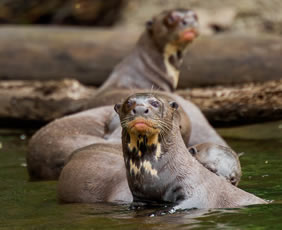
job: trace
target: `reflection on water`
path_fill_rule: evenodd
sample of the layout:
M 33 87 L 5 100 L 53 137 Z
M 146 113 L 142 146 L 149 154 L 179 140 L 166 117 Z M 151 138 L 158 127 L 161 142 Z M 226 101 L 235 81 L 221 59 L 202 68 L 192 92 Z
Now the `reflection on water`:
M 282 172 L 281 168 L 282 162 L 282 147 L 281 129 L 277 128 L 282 122 L 278 122 L 263 125 L 231 129 L 221 129 L 220 133 L 227 138 L 228 143 L 238 152 L 245 152 L 241 159 L 243 174 L 240 184 L 241 188 L 269 200 L 275 201 L 268 205 L 257 205 L 235 209 L 207 210 L 189 210 L 163 216 L 150 217 L 151 213 L 156 213 L 156 209 L 131 210 L 129 205 L 99 204 L 58 204 L 56 197 L 56 182 L 29 182 L 25 162 L 25 156 L 28 138 L 22 138 L 25 133 L 13 131 L 13 134 L 5 135 L 9 132 L 0 130 L 0 141 L 1 145 L 0 152 L 0 229 L 163 229 L 265 229 L 282 229 Z M 272 135 L 270 139 L 268 133 Z

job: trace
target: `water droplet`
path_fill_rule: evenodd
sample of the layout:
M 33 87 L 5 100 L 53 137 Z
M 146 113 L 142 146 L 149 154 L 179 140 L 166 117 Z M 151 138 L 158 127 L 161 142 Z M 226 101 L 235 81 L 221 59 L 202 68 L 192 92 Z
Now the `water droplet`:
M 0 142 L 0 149 L 4 148 L 3 147 L 2 142 Z
M 279 124 L 278 127 L 278 129 L 282 129 L 282 124 Z
M 21 163 L 20 166 L 23 167 L 27 167 L 27 164 L 25 163 Z
M 270 176 L 266 174 L 261 176 L 263 177 L 262 178 Z
M 252 177 L 253 176 L 249 176 L 248 179 L 251 179 Z
M 26 139 L 26 135 L 25 134 L 22 134 L 21 136 L 20 134 L 20 138 L 21 140 L 25 140 Z
M 168 211 L 170 214 L 173 214 L 177 211 L 173 208 Z
M 266 159 L 265 164 L 268 164 L 268 160 L 267 161 Z

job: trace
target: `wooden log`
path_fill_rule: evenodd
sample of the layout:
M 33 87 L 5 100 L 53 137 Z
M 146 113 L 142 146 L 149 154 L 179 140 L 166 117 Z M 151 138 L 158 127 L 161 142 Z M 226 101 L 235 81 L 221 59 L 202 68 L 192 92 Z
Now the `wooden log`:
M 92 88 L 83 86 L 78 82 L 74 80 L 64 80 L 60 81 L 49 81 L 45 82 L 35 81 L 0 81 L 0 119 L 12 118 L 26 120 L 48 121 L 73 113 L 83 110 L 85 101 L 92 97 L 95 92 Z
M 185 98 L 190 100 L 199 106 L 199 107 L 211 123 L 217 126 L 222 125 L 234 125 L 282 119 L 282 80 L 277 81 L 273 81 L 257 84 L 247 84 L 234 87 L 220 87 L 198 88 L 187 90 L 178 90 L 177 93 Z M 83 110 L 95 93 L 95 89 L 90 87 L 84 86 L 75 80 L 63 80 L 61 81 L 48 81 L 44 82 L 34 81 L 0 81 L 0 118 L 13 118 L 29 120 L 49 121 L 63 116 L 69 114 Z
M 97 29 L 86 29 L 71 27 L 67 28 L 59 27 L 20 27 L 2 26 L 0 30 L 0 79 L 33 80 L 43 80 L 71 78 L 77 79 L 83 83 L 97 86 L 103 83 L 114 67 L 133 47 L 141 32 L 119 28 L 113 30 Z M 251 36 L 222 34 L 217 36 L 201 37 L 193 44 L 184 60 L 179 83 L 179 88 L 212 85 L 227 85 L 245 82 L 260 82 L 281 79 L 282 67 L 281 63 L 282 55 L 282 38 L 270 36 Z
M 127 53 L 133 45 L 139 34 L 130 32 L 101 29 L 89 30 L 91 29 L 51 27 L 16 27 L 4 26 L 0 28 L 0 80 L 56 80 L 68 78 L 78 79 L 81 82 L 94 85 L 99 85 L 105 80 L 112 70 L 112 69 Z
M 199 106 L 202 111 L 211 123 L 217 126 L 222 125 L 230 125 L 249 124 L 258 122 L 278 120 L 282 119 L 282 80 L 253 84 L 253 83 L 232 87 L 223 87 L 201 88 L 197 88 L 190 90 L 177 91 L 177 93 L 187 99 L 192 101 Z
M 227 35 L 221 34 L 223 35 L 214 36 L 209 38 L 205 37 L 199 41 L 195 41 L 195 44 L 185 58 L 180 78 L 180 88 L 184 88 L 196 86 L 205 86 L 228 85 L 238 84 L 252 82 L 263 82 L 273 80 L 278 80 L 282 79 L 282 67 L 281 63 L 282 57 L 282 37 L 263 36 L 257 37 L 259 36 Z

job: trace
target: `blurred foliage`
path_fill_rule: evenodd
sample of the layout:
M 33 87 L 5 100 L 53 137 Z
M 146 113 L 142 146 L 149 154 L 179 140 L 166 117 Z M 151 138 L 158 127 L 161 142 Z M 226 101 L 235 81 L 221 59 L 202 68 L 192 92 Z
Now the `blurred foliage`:
M 143 26 L 144 22 L 149 18 L 162 10 L 172 8 L 190 8 L 196 11 L 199 17 L 201 28 L 201 33 L 210 34 L 227 31 L 258 34 L 265 33 L 272 33 L 282 35 L 282 0 L 225 0 L 172 0 L 130 0 L 128 6 L 122 16 L 122 20 L 126 23 L 134 26 L 138 25 Z
M 172 0 L 91 0 L 0 0 L 0 23 L 19 24 L 56 24 L 79 25 L 110 26 L 116 25 L 139 27 L 143 28 L 144 22 L 164 9 L 175 8 L 192 8 L 198 13 L 201 26 L 201 33 L 206 34 L 212 34 L 227 31 L 249 33 L 269 33 L 282 34 L 282 0 L 223 0 Z
M 22 0 L 0 0 L 0 23 L 23 24 L 62 24 L 85 25 L 97 25 L 106 26 L 113 25 L 119 16 L 122 8 L 124 7 L 127 0 L 109 0 L 105 1 L 101 0 L 28 0 L 30 1 Z

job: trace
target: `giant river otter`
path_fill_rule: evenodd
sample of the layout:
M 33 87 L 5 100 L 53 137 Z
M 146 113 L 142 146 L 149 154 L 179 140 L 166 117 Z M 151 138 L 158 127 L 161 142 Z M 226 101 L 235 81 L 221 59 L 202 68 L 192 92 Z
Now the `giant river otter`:
M 241 166 L 238 154 L 234 152 L 231 148 L 224 146 L 219 145 L 212 143 L 203 143 L 197 145 L 191 146 L 188 150 L 201 164 L 211 171 L 215 173 L 220 176 L 222 176 L 227 179 L 231 183 L 236 186 L 238 185 L 242 174 L 241 170 Z
M 107 80 L 98 91 L 91 103 L 90 107 L 94 107 L 116 103 L 116 98 L 108 98 L 108 100 L 104 100 L 104 94 L 116 89 L 150 89 L 166 91 L 172 91 L 176 89 L 179 77 L 179 70 L 183 59 L 183 55 L 186 53 L 187 47 L 198 35 L 198 21 L 197 16 L 193 11 L 184 9 L 179 9 L 177 10 L 170 10 L 164 11 L 147 23 L 145 31 L 144 31 L 132 52 L 120 63 L 115 67 L 112 73 Z
M 230 184 L 223 178 L 211 172 L 200 164 L 188 151 L 181 136 L 179 127 L 180 115 L 178 111 L 178 103 L 160 94 L 152 93 L 140 93 L 129 97 L 123 103 L 115 105 L 115 110 L 119 115 L 122 128 L 122 143 L 100 144 L 94 144 L 75 151 L 62 171 L 58 184 L 58 196 L 61 201 L 68 202 L 129 202 L 133 201 L 148 203 L 164 203 L 173 205 L 175 209 L 198 208 L 220 208 L 235 207 L 253 204 L 266 203 L 265 201 Z M 123 158 L 121 151 L 121 147 L 123 151 Z
M 208 170 L 190 155 L 180 135 L 178 105 L 175 101 L 168 101 L 153 94 L 137 94 L 130 97 L 122 104 L 118 104 L 114 107 L 120 117 L 122 129 L 122 145 L 128 183 L 133 196 L 134 201 L 149 203 L 167 203 L 175 205 L 175 209 L 206 208 L 224 208 L 255 204 L 265 203 L 265 201 L 255 196 L 235 187 L 222 178 L 217 176 Z

